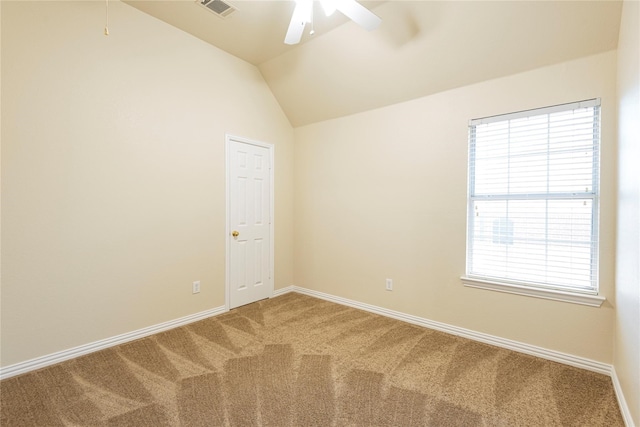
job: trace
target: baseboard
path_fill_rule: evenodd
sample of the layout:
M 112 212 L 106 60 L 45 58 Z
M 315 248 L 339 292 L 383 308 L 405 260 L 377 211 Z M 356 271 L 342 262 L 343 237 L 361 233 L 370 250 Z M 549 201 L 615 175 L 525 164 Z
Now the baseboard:
M 615 368 L 612 366 L 611 372 L 611 376 L 615 392 L 619 405 L 622 416 L 627 427 L 633 427 L 634 425 L 632 417 L 621 387 Z
M 576 356 L 548 349 L 467 329 L 439 322 L 368 304 L 300 287 L 292 286 L 292 291 L 370 312 L 436 330 L 507 349 L 576 367 L 610 376 L 612 372 L 612 366 L 607 364 Z
M 189 315 L 181 318 L 180 318 L 112 337 L 76 347 L 29 360 L 5 367 L 0 368 L 0 380 L 11 377 L 58 363 L 74 358 L 121 344 L 181 326 L 223 313 L 227 311 L 224 306 Z
M 272 297 L 276 297 L 288 293 L 292 292 L 294 290 L 294 286 L 286 286 L 288 287 L 281 288 L 273 291 L 273 293 Z

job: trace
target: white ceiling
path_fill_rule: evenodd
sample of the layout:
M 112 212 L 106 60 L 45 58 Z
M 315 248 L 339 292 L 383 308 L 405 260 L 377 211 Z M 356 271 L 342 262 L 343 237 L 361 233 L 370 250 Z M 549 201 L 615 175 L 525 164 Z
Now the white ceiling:
M 309 36 L 307 29 L 300 45 L 287 46 L 283 42 L 294 6 L 293 0 L 266 1 L 228 0 L 237 10 L 223 20 L 191 0 L 153 1 L 128 0 L 129 4 L 257 66 L 294 127 L 343 116 L 424 96 L 441 91 L 614 49 L 617 45 L 621 8 L 621 2 L 610 0 L 588 1 L 494 1 L 472 0 L 360 2 L 383 19 L 378 30 L 367 32 L 337 12 L 328 19 L 317 4 L 314 13 L 315 36 Z

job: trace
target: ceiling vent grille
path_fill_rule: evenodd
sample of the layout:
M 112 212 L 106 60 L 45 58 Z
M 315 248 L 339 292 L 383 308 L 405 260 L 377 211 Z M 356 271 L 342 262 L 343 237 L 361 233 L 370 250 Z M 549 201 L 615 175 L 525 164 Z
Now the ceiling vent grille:
M 235 7 L 224 1 L 220 0 L 198 0 L 198 3 L 216 15 L 222 18 L 225 18 L 237 10 Z

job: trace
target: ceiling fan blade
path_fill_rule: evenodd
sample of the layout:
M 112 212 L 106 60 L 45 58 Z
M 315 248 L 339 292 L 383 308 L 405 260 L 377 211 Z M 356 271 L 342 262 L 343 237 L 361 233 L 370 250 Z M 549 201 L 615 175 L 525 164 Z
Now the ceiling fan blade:
M 300 42 L 305 25 L 305 22 L 295 21 L 292 20 L 289 26 L 284 42 L 290 45 L 296 44 Z
M 300 42 L 306 23 L 309 19 L 310 10 L 308 5 L 302 1 L 297 1 L 284 42 L 290 45 L 296 44 Z
M 369 31 L 376 29 L 381 24 L 381 18 L 380 18 L 355 0 L 343 0 L 335 2 L 336 8 L 346 16 L 362 27 Z

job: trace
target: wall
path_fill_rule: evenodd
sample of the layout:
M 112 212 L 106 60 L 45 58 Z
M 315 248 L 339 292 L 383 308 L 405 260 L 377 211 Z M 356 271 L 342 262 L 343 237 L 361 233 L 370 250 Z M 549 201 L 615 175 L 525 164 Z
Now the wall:
M 614 293 L 616 118 L 616 52 L 605 53 L 465 87 L 376 110 L 301 127 L 295 130 L 295 285 L 433 320 L 607 363 L 612 363 L 612 348 Z M 600 292 L 608 299 L 601 308 L 596 308 L 464 287 L 459 279 L 465 272 L 468 123 L 469 119 L 585 99 L 602 98 L 602 143 Z M 394 279 L 394 291 L 385 291 L 385 277 Z
M 635 421 L 634 425 L 640 425 L 640 171 L 637 166 L 640 154 L 640 4 L 636 1 L 626 1 L 623 6 L 618 53 L 618 96 L 619 132 L 618 216 L 616 280 L 616 293 L 617 307 L 615 321 L 614 365 L 632 417 Z
M 105 2 L 14 2 L 2 1 L 2 367 L 224 305 L 225 256 L 225 132 L 275 144 L 275 242 L 275 288 L 292 285 L 292 216 L 293 130 L 256 68 L 118 1 L 109 2 L 110 36 L 104 37 Z M 201 279 L 202 293 L 192 296 L 191 282 Z

